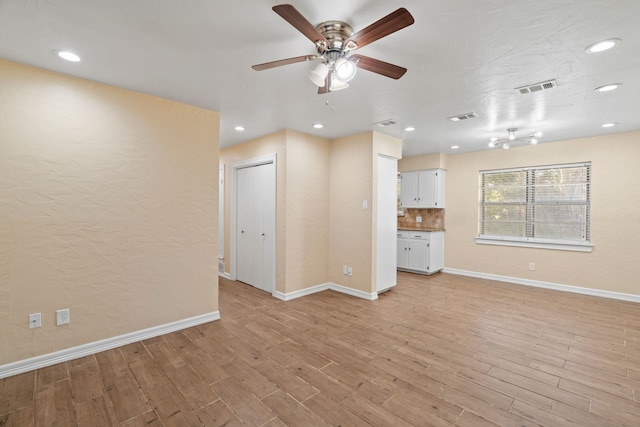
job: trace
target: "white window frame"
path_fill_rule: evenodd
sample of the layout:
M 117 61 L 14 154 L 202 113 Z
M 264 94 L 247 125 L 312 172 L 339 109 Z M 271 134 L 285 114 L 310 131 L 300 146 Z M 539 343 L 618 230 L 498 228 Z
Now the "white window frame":
M 592 252 L 593 246 L 590 240 L 590 232 L 591 174 L 591 162 L 582 162 L 581 163 L 565 164 L 505 169 L 480 171 L 479 177 L 480 181 L 478 235 L 475 240 L 477 244 L 538 248 L 585 252 Z M 536 171 L 541 170 L 571 168 L 586 167 L 588 171 L 586 200 L 587 214 L 586 226 L 587 232 L 584 240 L 569 240 L 536 238 L 531 235 L 533 232 L 534 210 L 530 208 L 533 204 L 533 196 L 535 189 L 533 177 Z M 484 196 L 483 179 L 484 174 L 493 174 L 503 172 L 527 172 L 527 193 L 525 203 L 527 207 L 526 231 L 527 237 L 483 235 Z

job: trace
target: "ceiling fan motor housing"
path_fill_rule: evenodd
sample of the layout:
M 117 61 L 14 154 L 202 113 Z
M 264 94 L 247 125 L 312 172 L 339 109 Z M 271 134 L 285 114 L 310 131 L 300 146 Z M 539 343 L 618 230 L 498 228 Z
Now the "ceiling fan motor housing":
M 345 41 L 354 34 L 352 27 L 347 23 L 340 21 L 327 21 L 317 25 L 316 27 L 317 31 L 325 37 L 328 43 L 325 45 L 324 41 L 320 43 L 317 43 L 318 52 L 322 55 L 326 51 L 337 51 L 341 52 L 346 49 Z

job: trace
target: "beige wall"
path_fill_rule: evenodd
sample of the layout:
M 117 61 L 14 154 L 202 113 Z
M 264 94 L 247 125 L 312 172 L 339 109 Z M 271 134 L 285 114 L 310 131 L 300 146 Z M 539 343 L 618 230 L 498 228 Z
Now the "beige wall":
M 287 147 L 286 181 L 286 292 L 288 293 L 307 288 L 327 282 L 329 258 L 329 202 L 330 150 L 331 146 L 328 140 L 307 135 L 288 130 Z
M 229 273 L 231 268 L 230 243 L 232 192 L 232 186 L 233 164 L 255 158 L 276 155 L 276 161 L 276 254 L 276 290 L 284 293 L 285 273 L 285 251 L 286 203 L 286 168 L 282 166 L 286 164 L 286 151 L 287 131 L 282 131 L 277 133 L 226 148 L 220 151 L 220 163 L 225 165 L 224 218 L 225 237 L 224 235 L 225 272 Z
M 369 293 L 374 292 L 374 284 L 371 279 L 373 266 L 371 249 L 373 240 L 372 209 L 362 209 L 362 202 L 366 199 L 371 206 L 373 198 L 373 144 L 371 131 L 331 141 L 330 228 L 330 247 L 329 282 Z M 350 277 L 342 274 L 342 265 L 352 266 L 354 275 Z
M 232 188 L 231 173 L 233 163 L 270 154 L 277 153 L 277 199 L 277 234 L 276 290 L 286 294 L 328 283 L 334 283 L 369 293 L 375 291 L 375 273 L 372 258 L 376 256 L 372 246 L 375 235 L 372 213 L 375 201 L 373 184 L 375 180 L 373 164 L 378 153 L 394 157 L 401 156 L 401 141 L 384 135 L 368 132 L 333 141 L 288 130 L 227 148 L 221 151 L 221 162 L 225 164 L 226 175 L 225 192 L 225 259 L 227 273 L 230 265 L 229 241 L 231 224 L 230 209 Z M 342 265 L 353 266 L 353 278 L 342 274 Z M 362 202 L 365 198 L 369 203 L 369 208 L 363 211 Z
M 427 169 L 447 169 L 447 161 L 448 157 L 447 154 L 441 153 L 437 153 L 435 154 L 407 157 L 401 159 L 398 164 L 398 168 L 399 172 L 406 172 Z
M 215 112 L 0 60 L 0 218 L 0 365 L 200 315 L 217 311 L 217 181 L 219 118 Z M 55 309 L 70 308 L 71 324 L 55 327 Z M 43 328 L 28 329 L 28 313 L 42 312 Z
M 230 244 L 232 188 L 232 167 L 235 163 L 253 158 L 276 154 L 277 158 L 277 193 L 276 216 L 277 229 L 276 244 L 276 292 L 289 293 L 327 282 L 327 276 L 329 229 L 329 154 L 330 146 L 328 140 L 289 130 L 285 130 L 280 132 L 241 144 L 226 148 L 221 151 L 220 160 L 225 166 L 225 271 L 230 272 Z
M 640 237 L 640 189 L 636 175 L 640 153 L 640 132 L 635 132 L 500 150 L 495 150 L 447 156 L 446 205 L 445 266 L 450 268 L 609 291 L 640 295 L 640 268 L 638 244 Z M 478 203 L 479 183 L 478 174 L 480 170 L 579 162 L 592 161 L 591 240 L 595 247 L 592 253 L 585 253 L 476 244 L 474 239 L 478 232 Z M 536 271 L 528 271 L 529 262 L 536 262 Z

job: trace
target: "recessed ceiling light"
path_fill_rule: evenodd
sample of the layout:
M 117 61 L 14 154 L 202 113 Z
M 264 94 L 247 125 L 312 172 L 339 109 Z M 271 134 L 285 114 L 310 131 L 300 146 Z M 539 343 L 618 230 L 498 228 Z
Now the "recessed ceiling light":
M 245 127 L 241 125 L 238 125 L 234 127 L 235 130 L 239 132 L 241 132 L 245 130 L 246 129 Z
M 73 52 L 60 50 L 54 52 L 61 58 L 71 62 L 78 62 L 81 60 L 79 56 Z
M 454 145 L 450 147 L 451 149 L 455 150 L 459 149 L 459 146 L 458 145 Z
M 411 132 L 415 130 L 415 127 L 409 126 L 410 127 L 406 127 L 404 130 L 408 132 Z
M 613 84 L 609 84 L 601 86 L 595 89 L 596 92 L 606 92 L 611 91 L 616 89 L 623 84 L 619 83 L 615 83 Z
M 599 53 L 610 49 L 619 44 L 621 40 L 617 38 L 612 38 L 614 39 L 609 39 L 597 42 L 590 45 L 585 49 L 585 53 Z
M 317 129 L 321 129 L 325 126 L 324 125 L 320 123 L 315 123 L 317 124 L 313 124 L 313 128 Z
M 606 123 L 601 126 L 604 128 L 608 128 L 613 127 L 617 125 L 618 124 L 613 122 L 611 123 Z

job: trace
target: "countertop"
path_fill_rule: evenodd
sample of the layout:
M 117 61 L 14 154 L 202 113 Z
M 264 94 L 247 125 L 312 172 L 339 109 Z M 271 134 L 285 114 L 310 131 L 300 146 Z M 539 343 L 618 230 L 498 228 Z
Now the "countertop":
M 432 228 L 427 228 L 407 227 L 398 227 L 397 230 L 400 231 L 414 231 L 433 232 L 442 231 L 443 233 L 446 229 Z

